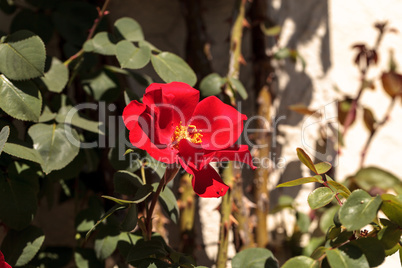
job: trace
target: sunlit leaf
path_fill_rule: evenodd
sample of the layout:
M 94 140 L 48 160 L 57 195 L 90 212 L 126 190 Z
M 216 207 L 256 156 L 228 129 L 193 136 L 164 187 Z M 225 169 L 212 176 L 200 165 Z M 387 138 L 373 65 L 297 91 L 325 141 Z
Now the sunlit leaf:
M 340 193 L 346 198 L 351 194 L 350 190 L 345 186 L 342 184 L 332 180 L 333 181 L 329 181 L 328 179 L 328 184 L 332 186 Z
M 369 264 L 368 264 L 367 260 L 363 254 L 358 248 L 353 246 L 348 245 L 340 248 L 331 249 L 326 252 L 328 261 L 331 267 L 342 268 L 350 268 L 354 267 L 365 268 L 369 268 Z
M 343 226 L 344 226 L 349 230 L 357 230 L 363 227 L 371 222 L 376 216 L 382 201 L 380 196 L 375 197 L 371 197 L 366 191 L 362 190 L 356 190 L 352 192 L 352 193 L 342 206 L 339 211 L 339 218 Z
M 328 162 L 319 162 L 321 163 L 314 164 L 314 166 L 318 174 L 323 174 L 328 172 L 332 167 L 332 165 Z
M 8 114 L 13 117 L 20 120 L 24 120 L 37 122 L 39 118 L 41 111 L 42 101 L 42 97 L 40 91 L 32 81 L 11 81 L 4 76 L 5 75 L 0 75 L 0 108 L 4 110 Z
M 68 81 L 69 71 L 67 67 L 58 59 L 56 57 L 52 57 L 51 59 L 50 68 L 44 75 L 45 76 L 40 78 L 46 86 L 49 91 L 53 92 L 58 93 L 62 92 Z
M 25 80 L 41 76 L 44 74 L 46 53 L 44 44 L 40 38 L 30 31 L 25 30 L 21 30 L 7 37 L 0 45 L 0 72 L 4 74 L 7 78 L 15 80 Z
M 79 151 L 80 139 L 77 133 L 74 129 L 66 127 L 68 125 L 62 124 L 55 125 L 57 124 L 49 125 L 40 123 L 34 125 L 29 128 L 28 133 L 33 141 L 34 149 L 38 151 L 43 161 L 42 166 L 43 171 L 47 174 L 54 170 L 58 170 L 63 168 L 69 164 L 78 154 Z
M 132 42 L 144 40 L 144 36 L 140 25 L 134 19 L 126 17 L 117 20 L 114 25 L 115 31 L 116 31 L 125 39 Z
M 0 156 L 2 152 L 5 144 L 8 138 L 10 133 L 10 129 L 9 126 L 6 126 L 2 128 L 0 132 Z
M 330 189 L 326 187 L 319 187 L 309 194 L 308 199 L 308 203 L 311 209 L 317 209 L 324 206 L 328 204 L 334 199 L 335 195 L 335 193 Z
M 8 154 L 19 158 L 31 161 L 37 163 L 41 165 L 43 164 L 43 161 L 39 153 L 35 149 L 22 145 L 14 143 L 6 143 L 4 146 L 3 151 Z
M 97 53 L 103 55 L 115 55 L 116 53 L 116 47 L 114 37 L 110 34 L 106 32 L 99 32 L 91 39 L 86 41 L 83 46 L 84 51 Z
M 262 248 L 250 248 L 241 251 L 233 257 L 232 262 L 232 268 L 251 268 L 270 267 L 274 268 L 275 267 L 279 267 L 278 261 L 270 250 Z
M 173 82 L 175 81 L 184 82 L 190 85 L 190 86 L 194 86 L 197 80 L 197 78 L 194 72 L 186 62 L 178 56 L 172 53 L 168 52 L 163 52 L 159 54 L 151 56 L 151 61 L 154 68 L 157 74 L 167 83 Z
M 283 183 L 280 184 L 276 186 L 277 188 L 282 187 L 290 187 L 304 184 L 312 182 L 322 182 L 322 180 L 321 176 L 317 175 L 312 177 L 307 177 L 301 178 L 294 180 Z
M 310 157 L 306 154 L 304 150 L 300 148 L 297 148 L 296 151 L 297 151 L 297 155 L 300 161 L 305 165 L 312 171 L 316 174 L 318 174 L 318 173 Z
M 386 190 L 391 189 L 395 190 L 398 194 L 402 194 L 402 183 L 400 179 L 391 173 L 382 169 L 375 167 L 368 167 L 360 170 L 357 173 L 353 178 L 353 180 L 358 186 L 367 191 L 370 191 L 372 187 L 377 187 Z
M 210 74 L 204 78 L 202 80 L 200 84 L 200 90 L 202 95 L 205 96 L 211 96 L 216 95 L 222 92 L 222 88 L 221 88 L 225 83 L 225 78 L 221 77 L 218 73 L 212 73 Z
M 102 123 L 101 122 L 93 121 L 87 119 L 81 116 L 76 108 L 71 106 L 64 106 L 62 107 L 61 107 L 55 119 L 59 123 L 72 125 L 86 130 L 95 133 L 99 134 L 104 135 L 103 131 L 100 129 L 102 125 Z
M 121 40 L 116 46 L 116 56 L 122 68 L 139 69 L 143 67 L 150 61 L 151 57 L 151 49 L 147 46 L 140 46 L 138 47 L 126 40 Z
M 248 94 L 247 91 L 244 86 L 241 82 L 241 81 L 233 77 L 229 77 L 228 83 L 229 81 L 230 85 L 234 92 L 237 92 L 244 100 L 248 98 Z
M 320 267 L 319 262 L 313 259 L 306 256 L 296 256 L 298 257 L 289 258 L 291 259 L 287 260 L 281 268 L 292 268 L 296 267 L 301 268 L 318 268 Z

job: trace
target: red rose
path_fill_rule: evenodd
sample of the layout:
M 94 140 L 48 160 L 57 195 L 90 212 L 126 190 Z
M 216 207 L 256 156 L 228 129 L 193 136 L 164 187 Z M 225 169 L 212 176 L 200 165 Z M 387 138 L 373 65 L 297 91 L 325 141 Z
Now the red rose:
M 173 82 L 168 84 L 161 84 L 153 83 L 147 88 L 143 98 L 143 103 L 133 101 L 126 106 L 123 112 L 123 120 L 130 133 L 130 142 L 135 146 L 146 151 L 157 160 L 169 164 L 180 163 L 187 172 L 193 175 L 192 183 L 195 192 L 202 197 L 216 197 L 223 196 L 229 188 L 224 184 L 218 173 L 209 164 L 210 162 L 229 161 L 240 161 L 246 163 L 254 168 L 248 146 L 235 144 L 243 130 L 243 121 L 248 118 L 232 107 L 224 103 L 214 96 L 206 98 L 199 103 L 199 92 L 187 84 L 179 82 Z

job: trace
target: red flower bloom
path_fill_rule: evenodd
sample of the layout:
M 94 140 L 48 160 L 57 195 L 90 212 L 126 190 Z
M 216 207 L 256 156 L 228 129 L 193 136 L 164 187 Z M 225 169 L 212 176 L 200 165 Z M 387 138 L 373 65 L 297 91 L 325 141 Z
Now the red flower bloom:
M 3 254 L 0 250 L 0 268 L 12 268 L 6 261 L 5 263 L 5 259 Z
M 193 175 L 192 185 L 195 191 L 200 197 L 216 197 L 223 196 L 229 188 L 224 184 L 218 173 L 209 164 L 210 162 L 229 161 L 240 161 L 246 163 L 254 168 L 247 145 L 234 145 L 243 131 L 243 121 L 248 118 L 232 107 L 224 103 L 214 96 L 206 98 L 199 103 L 199 92 L 187 84 L 179 82 L 174 82 L 167 84 L 152 83 L 147 89 L 143 97 L 143 103 L 133 101 L 126 106 L 123 112 L 123 119 L 126 126 L 130 131 L 129 139 L 133 145 L 148 152 L 156 160 L 169 164 L 180 163 L 187 172 Z

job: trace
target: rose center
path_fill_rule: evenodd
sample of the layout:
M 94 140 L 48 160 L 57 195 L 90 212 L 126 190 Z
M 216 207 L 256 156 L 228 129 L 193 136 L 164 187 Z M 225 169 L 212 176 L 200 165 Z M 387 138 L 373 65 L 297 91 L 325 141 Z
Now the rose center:
M 181 121 L 178 126 L 175 127 L 175 130 L 172 136 L 171 141 L 172 139 L 171 147 L 176 148 L 174 149 L 179 149 L 179 143 L 182 139 L 186 139 L 192 143 L 194 143 L 198 144 L 202 142 L 202 137 L 201 130 L 197 130 L 196 126 L 193 125 L 183 126 Z

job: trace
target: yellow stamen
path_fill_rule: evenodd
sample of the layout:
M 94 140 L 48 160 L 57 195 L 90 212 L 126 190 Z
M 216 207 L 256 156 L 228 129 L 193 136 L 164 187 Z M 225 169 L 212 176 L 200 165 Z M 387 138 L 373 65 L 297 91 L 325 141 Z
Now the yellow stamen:
M 182 139 L 186 139 L 192 143 L 196 143 L 197 144 L 202 143 L 202 137 L 201 130 L 197 130 L 196 126 L 194 125 L 182 126 L 182 122 L 180 122 L 178 126 L 175 127 L 175 130 L 173 134 L 171 139 L 172 143 L 171 142 L 172 147 L 178 149 L 179 143 Z

